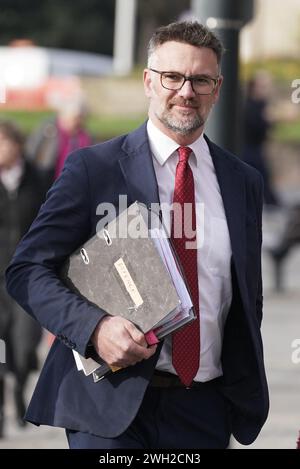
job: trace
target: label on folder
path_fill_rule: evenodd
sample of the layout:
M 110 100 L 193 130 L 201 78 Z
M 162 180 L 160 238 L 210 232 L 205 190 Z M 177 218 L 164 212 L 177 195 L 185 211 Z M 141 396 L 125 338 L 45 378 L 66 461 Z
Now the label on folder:
M 123 259 L 124 258 L 119 258 L 114 264 L 115 267 L 117 271 L 125 286 L 125 287 L 131 298 L 134 303 L 135 307 L 139 307 L 143 304 L 143 300 L 137 288 L 137 287 L 130 274 Z

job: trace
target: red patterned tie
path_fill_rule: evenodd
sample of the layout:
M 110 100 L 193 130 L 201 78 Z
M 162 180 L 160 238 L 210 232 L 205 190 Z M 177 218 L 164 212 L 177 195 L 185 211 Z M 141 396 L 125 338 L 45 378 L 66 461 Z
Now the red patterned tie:
M 174 206 L 174 214 L 172 224 L 172 231 L 171 235 L 174 247 L 180 261 L 190 292 L 196 315 L 196 319 L 191 323 L 172 335 L 172 363 L 181 381 L 188 387 L 191 383 L 196 374 L 199 367 L 200 345 L 199 310 L 198 276 L 197 267 L 196 228 L 195 194 L 193 174 L 188 162 L 189 155 L 193 151 L 187 147 L 178 147 L 179 159 L 176 170 L 175 185 L 173 200 Z M 176 206 L 181 208 L 181 216 L 176 215 Z M 188 248 L 189 243 L 194 244 L 193 248 Z M 181 222 L 181 226 L 175 225 Z

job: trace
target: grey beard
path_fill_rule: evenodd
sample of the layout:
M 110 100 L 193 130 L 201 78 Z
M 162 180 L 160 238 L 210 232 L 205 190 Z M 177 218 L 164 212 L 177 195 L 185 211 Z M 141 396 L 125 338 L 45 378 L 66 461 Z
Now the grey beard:
M 178 120 L 173 117 L 166 111 L 160 115 L 156 114 L 156 116 L 164 126 L 176 133 L 183 135 L 188 135 L 198 129 L 204 125 L 204 120 L 199 117 L 198 115 L 193 118 L 193 120 L 186 122 Z

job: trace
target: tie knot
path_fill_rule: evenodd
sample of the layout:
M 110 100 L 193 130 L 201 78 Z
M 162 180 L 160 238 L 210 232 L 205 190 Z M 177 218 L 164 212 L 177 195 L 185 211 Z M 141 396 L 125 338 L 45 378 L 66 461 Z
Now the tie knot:
M 183 162 L 185 163 L 187 162 L 190 155 L 192 151 L 191 148 L 187 147 L 179 147 L 178 150 L 179 158 L 179 162 Z

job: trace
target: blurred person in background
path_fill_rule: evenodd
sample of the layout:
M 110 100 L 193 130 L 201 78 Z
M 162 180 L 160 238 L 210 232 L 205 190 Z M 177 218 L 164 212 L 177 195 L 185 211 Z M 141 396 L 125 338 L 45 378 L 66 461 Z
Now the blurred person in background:
M 65 160 L 70 153 L 75 150 L 92 144 L 92 138 L 89 133 L 85 130 L 85 120 L 87 116 L 87 107 L 82 97 L 75 97 L 66 99 L 62 99 L 58 107 L 58 112 L 56 117 L 43 123 L 40 128 L 29 137 L 27 144 L 27 152 L 35 166 L 39 169 L 43 178 L 43 186 L 45 193 L 53 182 L 61 173 Z
M 272 81 L 270 75 L 264 71 L 260 71 L 249 80 L 247 88 L 244 112 L 244 142 L 243 157 L 244 161 L 258 170 L 261 174 L 264 180 L 264 201 L 267 206 L 279 206 L 279 200 L 272 186 L 271 176 L 265 152 L 265 144 L 268 138 L 268 134 L 272 126 L 271 120 L 267 113 L 268 102 L 272 86 Z
M 284 223 L 283 221 L 283 229 L 281 229 L 275 245 L 268 246 L 267 249 L 273 260 L 274 264 L 274 273 L 275 287 L 277 291 L 284 291 L 284 269 L 283 271 L 284 264 L 290 253 L 296 246 L 300 244 L 300 203 L 297 203 L 285 208 L 286 218 Z
M 6 121 L 0 121 L 0 337 L 6 342 L 6 353 L 7 363 L 0 366 L 0 436 L 3 437 L 4 415 L 4 379 L 7 372 L 11 370 L 15 377 L 14 388 L 14 396 L 18 423 L 22 426 L 26 423 L 23 419 L 25 411 L 24 389 L 30 372 L 37 369 L 38 362 L 37 357 L 37 347 L 41 338 L 41 326 L 24 312 L 19 305 L 8 296 L 4 283 L 4 272 L 19 240 L 28 229 L 38 210 L 41 203 L 41 194 L 39 190 L 39 178 L 31 164 L 25 161 L 23 152 L 24 138 L 22 134 L 14 124 Z
M 61 98 L 60 102 L 55 104 L 58 111 L 56 117 L 45 121 L 29 138 L 26 145 L 26 153 L 34 165 L 38 170 L 41 178 L 43 194 L 47 192 L 53 182 L 60 174 L 63 168 L 67 156 L 73 151 L 92 144 L 92 138 L 89 133 L 85 130 L 85 122 L 88 112 L 87 106 L 83 97 L 80 93 L 67 98 Z M 47 341 L 50 347 L 55 337 L 48 332 L 47 337 Z
M 244 144 L 243 157 L 244 161 L 257 169 L 263 177 L 264 181 L 264 201 L 266 209 L 280 208 L 286 212 L 286 220 L 284 223 L 284 228 L 278 237 L 275 245 L 266 247 L 274 262 L 274 283 L 277 291 L 283 291 L 284 287 L 284 273 L 283 268 L 284 262 L 292 248 L 300 243 L 300 203 L 288 207 L 282 203 L 273 187 L 271 173 L 268 163 L 265 146 L 268 139 L 268 136 L 274 122 L 268 111 L 269 100 L 271 96 L 273 84 L 270 74 L 266 71 L 260 70 L 248 82 L 244 114 Z

